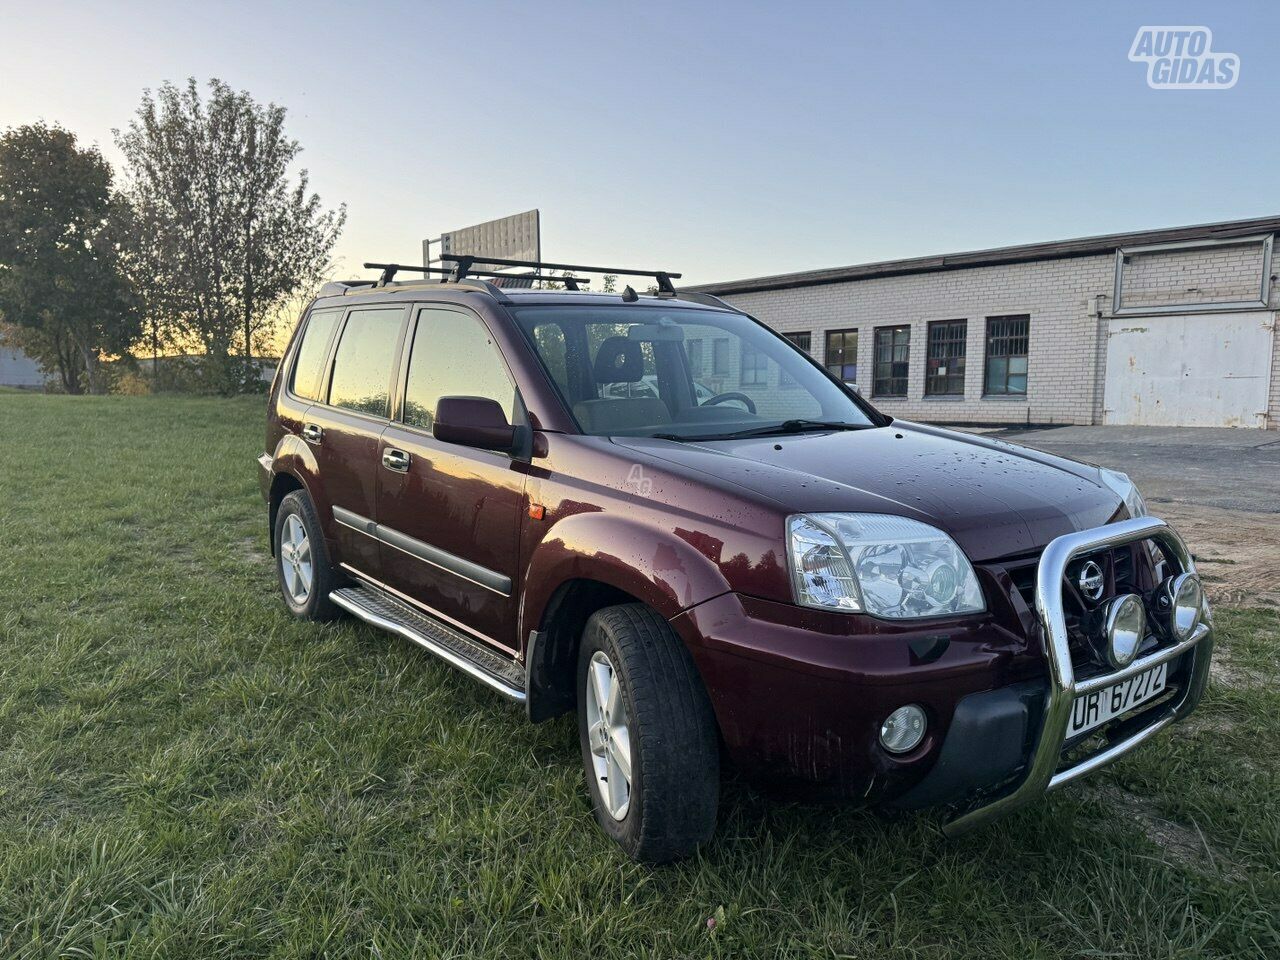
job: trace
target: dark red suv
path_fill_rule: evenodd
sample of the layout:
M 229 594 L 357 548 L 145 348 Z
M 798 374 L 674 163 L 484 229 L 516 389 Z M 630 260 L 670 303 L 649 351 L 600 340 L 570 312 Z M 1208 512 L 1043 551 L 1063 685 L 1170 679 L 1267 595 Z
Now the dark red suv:
M 295 616 L 324 621 L 346 612 L 417 643 L 515 702 L 535 721 L 576 709 L 588 789 L 598 822 L 634 858 L 659 862 L 687 853 L 714 833 L 723 760 L 759 782 L 901 808 L 945 805 L 955 833 L 1101 767 L 1188 713 L 1203 694 L 1212 644 L 1212 621 L 1189 553 L 1173 529 L 1148 514 L 1125 475 L 994 441 L 887 418 L 780 335 L 714 297 L 678 293 L 662 273 L 653 296 L 581 292 L 506 288 L 461 257 L 442 279 L 396 282 L 391 264 L 378 282 L 329 284 L 303 316 L 273 383 L 261 479 L 284 600 Z

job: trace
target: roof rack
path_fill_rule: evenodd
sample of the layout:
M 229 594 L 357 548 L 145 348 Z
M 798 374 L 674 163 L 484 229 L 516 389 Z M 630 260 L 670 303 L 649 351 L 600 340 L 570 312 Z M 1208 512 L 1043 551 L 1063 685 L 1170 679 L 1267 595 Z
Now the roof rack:
M 676 297 L 676 290 L 671 281 L 675 278 L 680 278 L 682 274 L 669 271 L 641 270 L 626 268 L 598 267 L 490 257 L 482 255 L 462 254 L 444 254 L 438 259 L 454 263 L 449 279 L 455 282 L 467 276 L 506 276 L 486 271 L 475 271 L 474 265 L 517 267 L 529 268 L 537 271 L 556 270 L 609 275 L 650 277 L 656 280 L 659 296 Z M 565 281 L 563 277 L 544 278 Z
M 580 284 L 590 283 L 589 279 L 571 276 L 545 276 L 537 273 L 523 274 L 515 274 L 486 270 L 468 270 L 461 276 L 456 276 L 457 270 L 451 269 L 389 263 L 364 263 L 364 269 L 379 269 L 383 271 L 378 281 L 372 283 L 376 286 L 384 286 L 392 281 L 399 271 L 409 271 L 423 273 L 429 275 L 435 274 L 444 276 L 444 282 L 457 282 L 465 277 L 493 279 L 511 279 L 552 281 L 562 283 L 571 291 L 580 291 Z
M 317 294 L 317 298 L 371 293 L 388 285 L 380 280 L 348 280 L 344 281 L 330 281 L 324 284 Z M 489 280 L 477 277 L 463 280 L 454 285 L 486 293 L 502 302 L 509 302 L 502 288 Z M 445 277 L 427 282 L 442 284 L 448 282 Z M 403 269 L 418 269 L 411 267 L 406 267 Z

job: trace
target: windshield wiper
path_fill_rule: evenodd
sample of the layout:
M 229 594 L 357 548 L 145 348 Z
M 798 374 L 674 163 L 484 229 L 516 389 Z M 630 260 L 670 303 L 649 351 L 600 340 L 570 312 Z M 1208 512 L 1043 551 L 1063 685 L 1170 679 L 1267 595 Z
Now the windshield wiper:
M 870 425 L 833 422 L 809 419 L 790 419 L 777 424 L 724 434 L 723 439 L 736 439 L 783 434 L 790 434 L 822 430 L 853 430 L 864 429 Z
M 821 430 L 858 430 L 871 428 L 873 424 L 856 424 L 806 419 L 790 419 L 777 424 L 720 434 L 689 436 L 682 436 L 668 433 L 654 434 L 654 438 L 683 442 L 694 442 L 710 440 L 742 439 L 775 435 L 793 434 Z

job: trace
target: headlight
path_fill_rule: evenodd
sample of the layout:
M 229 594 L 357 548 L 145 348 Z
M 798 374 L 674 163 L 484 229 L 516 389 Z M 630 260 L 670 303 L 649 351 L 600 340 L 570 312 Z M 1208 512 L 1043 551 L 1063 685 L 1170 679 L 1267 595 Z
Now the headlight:
M 1136 486 L 1127 475 L 1121 472 L 1108 469 L 1100 468 L 1101 479 L 1105 484 L 1122 498 L 1131 518 L 1145 517 L 1149 515 L 1145 503 Z
M 923 618 L 984 611 L 984 598 L 970 562 L 953 540 L 940 530 L 914 520 L 882 514 L 828 513 L 794 515 L 788 519 L 789 558 L 796 603 L 817 608 L 869 613 L 876 616 L 899 619 Z

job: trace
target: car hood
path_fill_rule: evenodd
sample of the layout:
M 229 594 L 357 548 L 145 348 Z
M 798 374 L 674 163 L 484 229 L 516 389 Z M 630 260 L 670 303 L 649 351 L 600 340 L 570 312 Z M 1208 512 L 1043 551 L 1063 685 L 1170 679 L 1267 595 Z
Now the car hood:
M 890 513 L 920 520 L 947 531 L 975 563 L 1037 551 L 1057 536 L 1102 525 L 1115 518 L 1124 501 L 1099 479 L 1099 469 L 1008 443 L 896 420 L 890 426 L 852 431 L 819 432 L 745 439 L 690 442 L 618 438 L 614 441 L 640 453 L 715 477 L 777 502 L 788 513 L 835 511 Z

